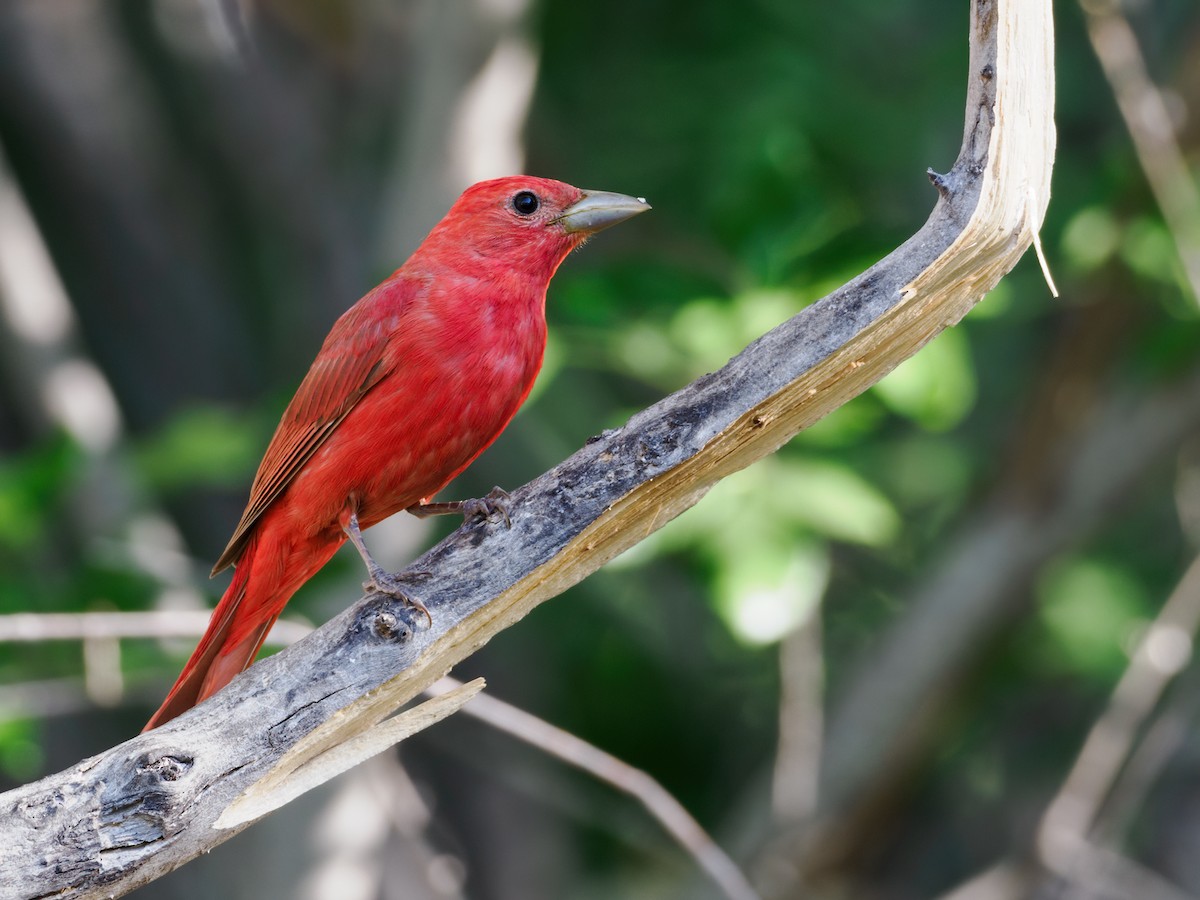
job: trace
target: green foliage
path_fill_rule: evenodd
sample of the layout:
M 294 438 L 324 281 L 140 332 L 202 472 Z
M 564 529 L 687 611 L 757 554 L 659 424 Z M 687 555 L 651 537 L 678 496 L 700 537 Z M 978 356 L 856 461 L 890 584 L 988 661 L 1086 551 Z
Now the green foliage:
M 1143 616 L 1154 607 L 1147 600 L 1143 586 L 1131 571 L 1112 560 L 1072 559 L 1060 562 L 1044 574 L 1038 585 L 1040 604 L 1038 618 L 1046 634 L 1046 645 L 1042 652 L 1048 666 L 1081 675 L 1115 678 L 1128 661 L 1127 651 L 1139 624 L 1144 624 Z
M 1100 206 L 1083 209 L 1074 214 L 1064 229 L 1061 242 L 1063 257 L 1073 266 L 1084 272 L 1096 269 L 1110 260 L 1121 244 L 1121 229 L 1110 210 Z
M 913 421 L 929 431 L 945 431 L 961 423 L 974 407 L 976 396 L 975 376 L 969 354 L 969 343 L 962 330 L 949 330 L 944 332 L 917 354 L 904 362 L 872 388 L 890 410 Z
M 0 721 L 0 769 L 6 777 L 18 782 L 31 781 L 42 771 L 45 755 L 39 740 L 35 724 L 32 720 L 6 719 Z
M 261 431 L 249 417 L 235 415 L 216 407 L 195 407 L 181 411 L 153 436 L 141 442 L 137 452 L 137 465 L 148 485 L 163 492 L 202 486 L 240 488 L 253 473 L 264 446 Z
M 9 553 L 27 552 L 45 538 L 48 524 L 79 466 L 80 454 L 72 442 L 62 435 L 20 456 L 0 460 L 0 558 Z

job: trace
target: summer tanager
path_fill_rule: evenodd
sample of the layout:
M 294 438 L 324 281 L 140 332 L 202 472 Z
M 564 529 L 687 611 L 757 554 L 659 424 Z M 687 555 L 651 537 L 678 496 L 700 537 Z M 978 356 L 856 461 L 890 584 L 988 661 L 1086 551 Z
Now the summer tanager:
M 350 538 L 368 566 L 368 589 L 401 596 L 428 615 L 368 554 L 360 531 L 404 509 L 419 515 L 458 511 L 466 515 L 506 514 L 499 498 L 434 504 L 427 501 L 478 456 L 502 432 L 529 392 L 542 363 L 546 337 L 545 296 L 549 281 L 564 258 L 593 233 L 649 209 L 644 200 L 606 192 L 584 191 L 554 180 L 520 176 L 482 182 L 467 189 L 406 263 L 338 319 L 282 418 L 255 477 L 245 512 L 212 573 L 236 564 L 233 580 L 214 612 L 206 632 L 146 730 L 161 725 L 219 690 L 251 663 L 287 601 Z

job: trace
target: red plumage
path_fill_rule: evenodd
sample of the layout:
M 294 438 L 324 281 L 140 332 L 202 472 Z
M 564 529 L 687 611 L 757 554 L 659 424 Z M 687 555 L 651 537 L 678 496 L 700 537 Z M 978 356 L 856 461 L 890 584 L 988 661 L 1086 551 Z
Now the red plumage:
M 499 435 L 529 393 L 542 362 L 546 336 L 544 305 L 547 285 L 562 260 L 591 233 L 649 208 L 644 202 L 613 194 L 587 192 L 553 180 L 519 176 L 483 182 L 468 189 L 402 267 L 338 319 L 282 418 L 255 477 L 246 511 L 213 571 L 236 565 L 233 581 L 214 612 L 207 631 L 147 729 L 160 725 L 216 692 L 252 662 L 270 628 L 294 592 L 328 561 L 345 540 L 350 515 L 364 528 L 431 497 L 472 462 Z

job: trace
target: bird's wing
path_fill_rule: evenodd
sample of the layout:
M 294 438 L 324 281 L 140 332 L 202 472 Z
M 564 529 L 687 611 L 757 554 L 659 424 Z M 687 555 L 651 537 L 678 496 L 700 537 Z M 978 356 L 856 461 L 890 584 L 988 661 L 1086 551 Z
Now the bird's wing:
M 379 304 L 372 304 L 370 295 L 343 315 L 334 326 L 284 414 L 265 453 L 252 485 L 249 501 L 235 532 L 211 573 L 216 574 L 237 561 L 256 523 L 266 510 L 283 492 L 306 463 L 367 392 L 387 374 L 391 367 L 385 355 L 388 338 L 408 292 L 406 283 L 393 281 L 375 290 L 387 292 L 388 315 L 379 315 Z

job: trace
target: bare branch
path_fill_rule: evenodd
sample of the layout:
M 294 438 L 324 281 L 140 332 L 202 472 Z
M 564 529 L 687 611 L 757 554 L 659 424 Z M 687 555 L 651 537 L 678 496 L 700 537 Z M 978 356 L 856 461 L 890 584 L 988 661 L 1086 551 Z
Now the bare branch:
M 465 526 L 413 564 L 429 574 L 421 597 L 434 615 L 430 629 L 414 631 L 405 605 L 386 597 L 368 596 L 295 646 L 252 667 L 211 700 L 162 727 L 60 773 L 0 796 L 0 898 L 53 895 L 68 898 L 120 895 L 180 865 L 237 832 L 212 828 L 227 808 L 292 753 L 310 759 L 363 734 L 499 632 L 693 505 L 715 482 L 777 449 L 795 433 L 869 386 L 966 313 L 1022 256 L 1045 214 L 1053 149 L 1050 5 L 1046 0 L 984 0 L 972 4 L 970 70 L 964 144 L 952 170 L 936 177 L 940 199 L 925 226 L 888 258 L 755 342 L 719 371 L 700 379 L 588 444 L 568 460 L 513 494 L 511 529 L 484 524 Z

